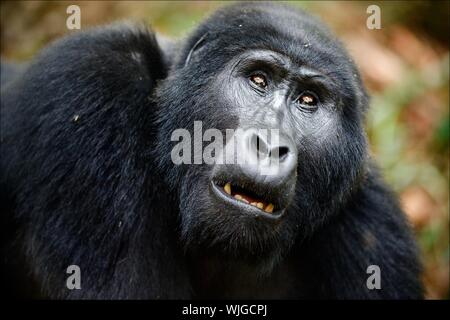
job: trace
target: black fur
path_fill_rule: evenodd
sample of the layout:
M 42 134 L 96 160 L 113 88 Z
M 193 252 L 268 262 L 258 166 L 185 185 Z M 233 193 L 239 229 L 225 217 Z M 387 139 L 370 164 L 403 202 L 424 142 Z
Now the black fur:
M 22 294 L 58 298 L 238 298 L 421 298 L 420 267 L 413 238 L 394 196 L 380 179 L 368 156 L 362 125 L 368 99 L 355 66 L 342 47 L 320 22 L 292 8 L 270 4 L 238 4 L 222 9 L 205 22 L 185 41 L 163 52 L 152 32 L 140 27 L 120 24 L 76 34 L 56 42 L 41 52 L 24 71 L 6 84 L 2 65 L 1 118 L 1 182 L 2 214 L 6 222 L 5 247 L 8 283 Z M 273 231 L 272 227 L 219 216 L 206 198 L 211 169 L 208 165 L 174 166 L 170 158 L 172 131 L 177 128 L 191 128 L 194 120 L 202 120 L 204 128 L 236 128 L 236 116 L 221 99 L 222 93 L 212 84 L 227 62 L 245 50 L 267 49 L 284 54 L 296 63 L 316 68 L 331 78 L 338 101 L 331 107 L 336 124 L 322 143 L 298 130 L 298 174 L 295 196 L 287 210 L 286 219 Z M 73 263 L 82 269 L 82 290 L 66 289 L 66 267 Z M 372 264 L 381 266 L 382 290 L 368 290 L 366 268 Z

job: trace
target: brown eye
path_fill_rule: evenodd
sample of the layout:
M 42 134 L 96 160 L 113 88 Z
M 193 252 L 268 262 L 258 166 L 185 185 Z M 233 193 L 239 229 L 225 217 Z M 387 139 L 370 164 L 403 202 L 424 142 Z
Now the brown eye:
M 318 98 L 312 93 L 308 92 L 304 92 L 298 97 L 297 102 L 298 103 L 303 106 L 310 107 L 314 107 L 316 106 L 318 102 Z
M 265 89 L 267 86 L 267 81 L 265 76 L 261 74 L 255 74 L 251 76 L 250 79 L 255 85 L 263 89 Z

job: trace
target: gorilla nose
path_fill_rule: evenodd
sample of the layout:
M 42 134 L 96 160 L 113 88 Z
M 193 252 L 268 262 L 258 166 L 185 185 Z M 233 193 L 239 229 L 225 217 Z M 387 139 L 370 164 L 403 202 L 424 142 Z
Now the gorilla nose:
M 264 129 L 260 130 L 251 129 L 244 131 L 243 144 L 241 150 L 244 160 L 241 169 L 243 172 L 252 176 L 264 176 L 264 181 L 267 182 L 271 181 L 280 183 L 288 179 L 294 174 L 297 164 L 297 153 L 295 145 L 289 137 L 279 133 L 278 129 Z
M 280 143 L 268 143 L 265 138 L 256 132 L 252 132 L 251 134 L 249 148 L 249 152 L 256 154 L 258 158 L 262 158 L 268 157 L 274 160 L 283 161 L 287 158 L 290 151 L 289 145 L 280 145 Z

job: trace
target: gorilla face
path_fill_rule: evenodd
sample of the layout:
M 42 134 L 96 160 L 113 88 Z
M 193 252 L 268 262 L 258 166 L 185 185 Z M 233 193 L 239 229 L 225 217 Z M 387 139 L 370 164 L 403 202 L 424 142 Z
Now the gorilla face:
M 159 88 L 158 97 L 161 101 L 159 141 L 170 141 L 170 131 L 181 127 L 192 131 L 194 121 L 202 121 L 203 129 L 216 128 L 222 131 L 225 139 L 227 129 L 239 130 L 240 134 L 224 140 L 226 155 L 233 147 L 246 159 L 266 159 L 255 163 L 173 166 L 167 158 L 162 166 L 173 193 L 178 194 L 183 237 L 188 248 L 197 248 L 203 251 L 251 261 L 265 257 L 272 263 L 282 256 L 297 238 L 307 236 L 333 213 L 338 211 L 350 190 L 363 176 L 366 150 L 365 139 L 361 124 L 363 111 L 367 99 L 354 66 L 341 47 L 316 21 L 300 12 L 292 12 L 292 8 L 277 11 L 277 16 L 271 13 L 270 5 L 262 4 L 247 11 L 245 5 L 237 6 L 223 15 L 220 11 L 203 24 L 188 41 L 169 77 Z M 169 154 L 173 144 L 161 144 L 157 149 Z M 229 147 L 232 140 L 236 145 Z M 277 139 L 271 138 L 277 132 Z
M 216 165 L 213 170 L 212 190 L 217 199 L 217 205 L 224 203 L 228 204 L 227 212 L 234 208 L 238 209 L 239 214 L 245 213 L 258 217 L 262 220 L 282 220 L 294 194 L 297 175 L 301 176 L 304 168 L 298 161 L 299 151 L 311 153 L 312 150 L 306 150 L 303 143 L 307 139 L 312 140 L 309 149 L 332 142 L 336 134 L 336 128 L 340 127 L 338 114 L 335 109 L 340 95 L 331 96 L 337 90 L 329 77 L 314 69 L 303 65 L 298 65 L 287 56 L 270 50 L 250 50 L 234 57 L 214 81 L 210 95 L 218 94 L 222 100 L 221 109 L 228 110 L 238 121 L 238 129 L 242 130 L 239 135 L 235 134 L 236 151 L 246 160 L 255 159 L 252 163 L 241 163 L 229 165 Z M 228 146 L 231 141 L 227 141 L 225 153 L 229 154 Z M 227 90 L 220 90 L 224 85 Z

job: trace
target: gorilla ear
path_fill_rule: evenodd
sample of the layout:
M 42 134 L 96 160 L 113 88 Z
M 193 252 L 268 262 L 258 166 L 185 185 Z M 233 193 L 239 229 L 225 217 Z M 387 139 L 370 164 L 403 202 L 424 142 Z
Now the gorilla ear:
M 183 66 L 187 66 L 189 63 L 194 53 L 204 45 L 206 41 L 205 41 L 208 35 L 208 33 L 205 33 L 204 35 L 200 37 L 200 38 L 193 46 L 189 52 L 189 53 L 185 61 L 185 65 Z

